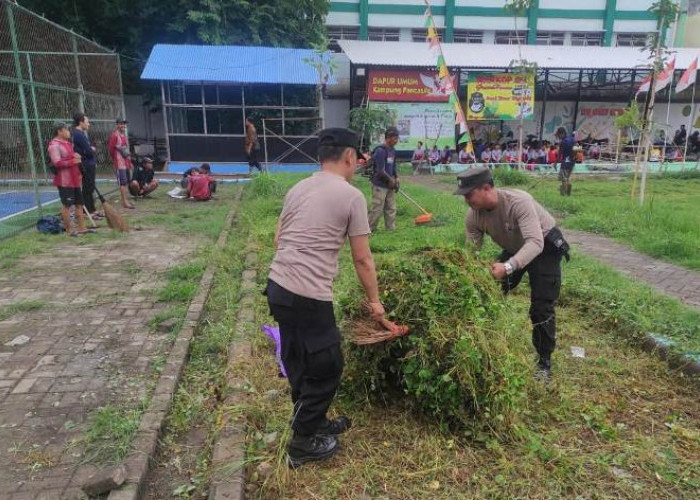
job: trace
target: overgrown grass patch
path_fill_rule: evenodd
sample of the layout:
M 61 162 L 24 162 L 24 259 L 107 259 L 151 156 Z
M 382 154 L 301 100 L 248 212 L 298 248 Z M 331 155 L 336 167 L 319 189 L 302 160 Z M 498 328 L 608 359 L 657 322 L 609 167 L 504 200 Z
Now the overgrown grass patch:
M 350 415 L 354 428 L 342 438 L 342 449 L 332 461 L 290 471 L 283 462 L 292 408 L 286 380 L 278 378 L 273 345 L 261 333 L 251 331 L 255 354 L 249 365 L 241 368 L 251 395 L 248 404 L 230 411 L 247 415 L 251 480 L 258 488 L 251 496 L 255 498 L 495 498 L 694 498 L 700 486 L 700 405 L 695 384 L 668 369 L 663 361 L 639 351 L 634 340 L 645 330 L 663 331 L 680 342 L 697 321 L 689 310 L 575 254 L 573 262 L 564 265 L 564 288 L 558 320 L 558 347 L 554 355 L 554 379 L 548 386 L 527 382 L 520 405 L 521 418 L 508 440 L 487 431 L 468 437 L 440 428 L 438 418 L 415 412 L 401 400 L 362 398 L 348 392 L 348 381 L 334 403 L 334 411 Z M 407 204 L 401 205 L 397 231 L 388 233 L 381 229 L 370 239 L 381 273 L 381 261 L 410 262 L 405 253 L 427 247 L 463 247 L 466 207 L 460 198 L 405 185 L 421 204 L 444 219 L 438 227 L 416 227 L 411 223 L 415 214 Z M 263 285 L 272 251 L 272 236 L 282 202 L 264 197 L 246 198 L 246 219 L 261 249 L 259 284 Z M 535 366 L 528 319 L 529 290 L 525 282 L 504 303 L 511 321 L 508 349 Z M 335 293 L 340 318 L 357 293 L 357 281 L 347 250 L 343 253 Z M 274 474 L 264 481 L 254 472 L 257 460 L 271 463 Z M 392 293 L 401 294 L 406 287 L 419 288 L 418 278 L 410 274 Z M 257 323 L 270 322 L 262 296 L 257 307 Z M 488 243 L 480 257 L 490 260 L 498 251 Z M 264 443 L 265 434 L 277 432 L 280 439 L 271 445 Z M 571 346 L 585 349 L 585 358 L 572 357 Z M 437 290 L 426 298 L 427 305 L 435 300 Z M 473 278 L 475 270 L 465 271 L 465 279 Z M 361 180 L 356 183 L 368 193 L 368 186 Z M 288 188 L 294 178 L 280 180 Z M 464 326 L 474 318 L 463 317 Z M 278 397 L 270 397 L 270 391 L 277 391 Z

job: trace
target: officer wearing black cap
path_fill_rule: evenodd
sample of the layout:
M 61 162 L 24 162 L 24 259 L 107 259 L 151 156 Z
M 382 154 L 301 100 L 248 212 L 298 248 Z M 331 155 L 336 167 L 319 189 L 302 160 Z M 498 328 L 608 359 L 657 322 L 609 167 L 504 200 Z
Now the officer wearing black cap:
M 375 269 L 369 245 L 370 232 L 364 194 L 349 183 L 354 174 L 357 161 L 358 138 L 352 130 L 332 127 L 319 132 L 318 157 L 322 170 L 295 185 L 286 195 L 275 238 L 276 254 L 271 265 L 266 293 L 270 310 L 280 327 L 282 349 L 281 356 L 289 380 L 294 410 L 292 425 L 293 435 L 288 447 L 288 461 L 293 468 L 309 461 L 331 458 L 338 449 L 338 436 L 351 426 L 347 417 L 328 419 L 327 412 L 339 384 L 343 368 L 343 359 L 340 343 L 341 337 L 333 314 L 333 281 L 337 273 L 340 250 L 349 238 L 354 267 L 367 295 L 371 318 L 379 322 L 385 314 L 380 300 Z
M 551 355 L 555 347 L 556 335 L 555 306 L 559 296 L 561 281 L 561 260 L 564 255 L 568 259 L 568 245 L 561 232 L 556 226 L 554 218 L 526 192 L 513 189 L 495 188 L 490 169 L 484 167 L 477 167 L 458 175 L 458 188 L 454 194 L 463 196 L 470 209 L 467 216 L 467 243 L 479 249 L 483 242 L 483 234 L 488 234 L 495 243 L 502 247 L 503 251 L 498 260 L 492 265 L 491 272 L 494 278 L 502 282 L 505 293 L 517 286 L 527 271 L 529 279 L 531 292 L 530 318 L 533 324 L 532 342 L 538 353 L 538 377 L 548 379 L 551 372 Z
M 154 191 L 159 185 L 158 180 L 154 178 L 153 159 L 148 156 L 142 158 L 140 165 L 136 166 L 131 182 L 129 184 L 129 190 L 132 196 L 139 197 L 143 197 Z
M 397 127 L 389 127 L 385 132 L 385 143 L 377 147 L 372 154 L 372 158 L 374 165 L 374 173 L 371 180 L 372 186 L 372 202 L 369 214 L 369 221 L 372 232 L 376 231 L 380 217 L 383 213 L 386 230 L 394 230 L 396 218 L 396 191 L 398 191 L 399 183 L 398 173 L 396 167 L 396 152 L 394 148 L 399 138 L 399 133 Z

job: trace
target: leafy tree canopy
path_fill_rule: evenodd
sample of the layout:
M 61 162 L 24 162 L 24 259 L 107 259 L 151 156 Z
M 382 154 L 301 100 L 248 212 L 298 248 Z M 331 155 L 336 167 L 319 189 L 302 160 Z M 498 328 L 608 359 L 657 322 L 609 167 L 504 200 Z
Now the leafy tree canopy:
M 122 56 L 125 92 L 137 92 L 141 90 L 139 74 L 154 44 L 165 43 L 257 45 L 292 47 L 310 47 L 323 42 L 325 35 L 324 19 L 328 10 L 328 2 L 323 0 L 51 0 L 20 0 L 21 5 L 83 35 L 119 52 Z

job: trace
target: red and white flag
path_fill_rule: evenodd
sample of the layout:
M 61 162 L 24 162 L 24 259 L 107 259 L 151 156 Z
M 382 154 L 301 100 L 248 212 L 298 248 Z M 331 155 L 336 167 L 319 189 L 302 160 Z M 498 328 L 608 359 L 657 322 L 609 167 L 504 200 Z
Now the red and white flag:
M 697 56 L 685 72 L 684 72 L 676 86 L 675 92 L 679 93 L 691 86 L 695 84 L 696 80 L 697 73 L 698 67 L 698 58 Z
M 672 83 L 675 69 L 675 61 L 676 63 L 675 56 L 666 66 L 662 72 L 660 72 L 657 76 L 655 87 L 655 92 L 658 92 L 668 86 Z
M 672 82 L 675 69 L 675 59 L 674 57 L 656 77 L 655 86 L 655 92 L 658 92 L 667 86 Z M 641 92 L 650 92 L 651 74 L 643 79 L 636 93 L 635 99 Z
M 651 74 L 643 79 L 635 95 L 635 99 L 641 93 L 650 91 L 651 78 Z

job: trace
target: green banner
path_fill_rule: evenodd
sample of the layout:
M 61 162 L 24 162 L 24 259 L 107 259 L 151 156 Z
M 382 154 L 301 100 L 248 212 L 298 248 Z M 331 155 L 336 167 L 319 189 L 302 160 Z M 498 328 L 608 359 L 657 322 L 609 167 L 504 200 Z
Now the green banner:
M 399 129 L 399 141 L 395 148 L 401 151 L 414 150 L 420 140 L 428 149 L 437 144 L 439 150 L 448 145 L 451 149 L 455 149 L 455 117 L 453 105 L 449 103 L 383 103 L 371 102 L 369 106 L 379 109 L 385 109 L 393 118 L 393 125 Z

